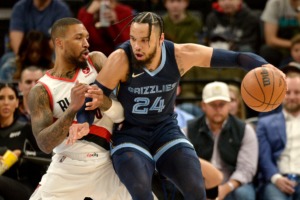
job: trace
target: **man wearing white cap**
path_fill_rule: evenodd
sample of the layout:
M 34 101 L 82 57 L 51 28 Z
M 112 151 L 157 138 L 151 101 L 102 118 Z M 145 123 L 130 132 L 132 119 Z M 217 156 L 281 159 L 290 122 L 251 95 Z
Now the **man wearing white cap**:
M 226 83 L 220 82 L 208 83 L 203 89 L 202 96 L 202 101 L 201 105 L 204 113 L 204 115 L 189 122 L 188 125 L 188 135 L 199 157 L 211 162 L 218 169 L 223 172 L 224 178 L 223 182 L 218 189 L 218 199 L 233 200 L 255 200 L 255 191 L 251 182 L 256 173 L 258 158 L 258 141 L 254 129 L 249 125 L 235 117 L 229 114 L 229 106 L 230 98 L 228 86 Z

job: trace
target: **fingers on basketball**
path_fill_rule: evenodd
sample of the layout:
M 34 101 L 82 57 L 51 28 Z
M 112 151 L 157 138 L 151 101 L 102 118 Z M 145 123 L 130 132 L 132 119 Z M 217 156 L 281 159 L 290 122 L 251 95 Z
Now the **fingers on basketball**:
M 246 74 L 242 81 L 241 86 L 241 94 L 243 99 L 247 106 L 256 111 L 261 112 L 268 112 L 273 110 L 277 108 L 282 102 L 285 96 L 286 92 L 286 84 L 284 79 L 281 75 L 279 71 L 270 68 L 264 67 L 257 67 Z

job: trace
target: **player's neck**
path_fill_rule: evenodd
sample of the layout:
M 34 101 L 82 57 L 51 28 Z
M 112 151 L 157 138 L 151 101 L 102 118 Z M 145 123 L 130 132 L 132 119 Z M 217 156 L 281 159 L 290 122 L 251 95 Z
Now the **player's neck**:
M 49 73 L 53 76 L 61 78 L 67 78 L 72 79 L 76 72 L 76 70 L 77 68 L 73 66 L 75 65 L 69 65 L 66 63 L 64 63 L 56 62 L 53 68 L 51 69 L 50 69 Z
M 155 71 L 161 63 L 161 57 L 162 59 L 161 51 L 161 47 L 157 52 L 155 56 L 152 60 L 151 63 L 147 64 L 146 65 L 147 71 L 148 69 L 151 73 L 151 71 Z

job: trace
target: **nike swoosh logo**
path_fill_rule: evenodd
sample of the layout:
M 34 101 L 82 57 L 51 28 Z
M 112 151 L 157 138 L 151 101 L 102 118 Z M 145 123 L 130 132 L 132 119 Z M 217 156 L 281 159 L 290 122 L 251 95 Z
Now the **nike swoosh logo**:
M 135 78 L 145 73 L 143 72 L 138 74 L 133 73 L 132 76 L 132 78 Z

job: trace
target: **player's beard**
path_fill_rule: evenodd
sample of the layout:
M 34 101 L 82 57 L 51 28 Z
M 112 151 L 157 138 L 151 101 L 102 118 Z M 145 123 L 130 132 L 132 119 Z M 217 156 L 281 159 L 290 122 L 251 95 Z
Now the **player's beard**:
M 143 60 L 137 60 L 133 52 L 131 52 L 131 59 L 133 68 L 138 69 L 143 69 L 146 65 L 151 63 L 156 54 L 157 50 L 157 48 L 156 48 Z
M 82 57 L 81 53 L 80 56 L 77 58 L 73 56 L 71 56 L 67 59 L 75 66 L 77 67 L 75 68 L 85 69 L 87 66 L 88 65 L 86 60 L 82 61 L 81 62 L 80 57 Z

